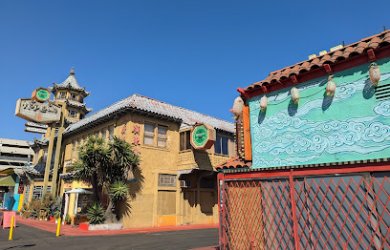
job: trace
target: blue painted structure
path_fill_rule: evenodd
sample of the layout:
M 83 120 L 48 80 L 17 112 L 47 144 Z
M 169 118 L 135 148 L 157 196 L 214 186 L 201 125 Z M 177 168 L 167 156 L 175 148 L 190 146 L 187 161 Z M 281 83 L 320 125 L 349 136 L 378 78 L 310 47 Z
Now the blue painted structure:
M 376 100 L 375 89 L 370 82 L 368 74 L 368 63 L 335 74 L 334 79 L 337 86 L 335 97 L 331 98 L 324 95 L 328 77 L 323 77 L 306 82 L 297 85 L 301 96 L 298 106 L 291 102 L 290 89 L 284 89 L 268 94 L 268 106 L 266 112 L 260 112 L 259 101 L 262 95 L 249 99 L 252 149 L 253 157 L 252 168 L 262 168 L 301 165 L 366 160 L 390 157 L 390 100 Z M 388 57 L 377 62 L 381 71 L 381 80 L 379 85 L 390 84 L 390 61 Z

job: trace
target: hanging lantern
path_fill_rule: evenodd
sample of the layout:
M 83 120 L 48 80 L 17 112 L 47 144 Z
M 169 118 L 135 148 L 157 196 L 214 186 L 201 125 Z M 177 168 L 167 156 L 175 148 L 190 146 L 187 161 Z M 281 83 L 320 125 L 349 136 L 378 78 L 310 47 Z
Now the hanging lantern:
M 372 85 L 377 86 L 378 82 L 379 83 L 381 75 L 380 74 L 380 70 L 378 65 L 374 62 L 375 63 L 371 63 L 369 67 L 369 75 Z
M 260 100 L 260 108 L 263 113 L 267 108 L 268 99 L 266 95 L 264 95 Z
M 234 101 L 233 106 L 230 110 L 230 112 L 232 112 L 234 116 L 235 120 L 239 120 L 241 117 L 243 109 L 244 104 L 244 100 L 240 97 L 236 97 Z
M 333 75 L 329 75 L 328 80 L 328 82 L 326 88 L 326 95 L 329 96 L 334 96 L 336 89 L 336 84 L 333 80 Z
M 295 87 L 294 86 L 291 90 L 291 98 L 294 104 L 298 104 L 300 96 L 299 95 L 299 90 Z

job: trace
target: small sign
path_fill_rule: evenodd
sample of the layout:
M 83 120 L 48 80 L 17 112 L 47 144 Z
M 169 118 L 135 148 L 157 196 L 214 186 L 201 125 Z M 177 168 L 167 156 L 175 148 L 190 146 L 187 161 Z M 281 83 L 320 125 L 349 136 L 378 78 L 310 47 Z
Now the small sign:
M 33 127 L 37 128 L 46 129 L 48 128 L 48 125 L 44 124 L 36 123 L 32 122 L 29 122 L 25 123 L 25 126 L 28 127 Z
M 50 99 L 50 93 L 48 89 L 44 88 L 37 88 L 37 89 L 33 91 L 32 95 L 32 99 L 33 99 L 39 102 L 44 102 Z
M 2 218 L 1 223 L 3 227 L 3 229 L 6 228 L 10 228 L 11 226 L 11 220 L 13 215 L 14 217 L 14 227 L 16 227 L 16 212 L 12 211 L 4 211 L 3 214 Z
M 216 139 L 216 136 L 215 129 L 207 125 L 203 124 L 196 124 L 191 130 L 191 136 L 190 140 L 191 144 L 195 149 L 202 150 L 210 149 L 211 147 L 214 143 Z
M 41 134 L 46 134 L 47 129 L 46 131 L 46 129 L 38 128 L 34 127 L 26 126 L 24 130 L 26 132 Z
M 59 121 L 61 116 L 61 107 L 48 102 L 42 103 L 32 99 L 18 99 L 16 106 L 15 115 L 20 117 L 29 121 L 40 123 L 47 124 Z

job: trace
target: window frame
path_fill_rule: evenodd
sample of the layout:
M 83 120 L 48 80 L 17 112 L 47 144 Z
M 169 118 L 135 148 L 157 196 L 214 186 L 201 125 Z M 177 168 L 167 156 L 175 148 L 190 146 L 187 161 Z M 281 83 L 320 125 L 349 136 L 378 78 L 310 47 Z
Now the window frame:
M 229 143 L 230 139 L 227 135 L 221 134 L 217 132 L 216 137 L 216 139 L 214 147 L 214 153 L 218 155 L 227 156 L 229 156 Z M 224 143 L 223 139 L 226 139 L 226 148 L 224 147 Z M 217 151 L 218 147 L 220 150 L 218 153 Z M 219 148 L 218 146 L 217 148 L 217 144 L 219 144 Z M 226 149 L 226 153 L 224 152 Z M 219 139 L 221 140 L 218 140 Z
M 78 112 L 72 109 L 69 109 L 69 117 L 73 118 L 77 118 Z
M 168 136 L 169 126 L 167 125 L 145 121 L 143 125 L 143 129 L 142 142 L 144 146 L 154 147 L 163 148 L 161 149 L 168 148 Z M 159 132 L 161 127 L 165 129 L 165 136 L 162 136 Z M 146 126 L 150 126 L 153 128 L 153 132 L 149 131 L 146 131 Z M 145 138 L 147 138 L 151 139 L 151 143 L 147 143 L 145 142 Z M 158 143 L 162 140 L 163 140 L 165 144 L 166 145 L 161 145 Z
M 180 152 L 188 151 L 192 149 L 192 146 L 190 142 L 191 138 L 191 130 L 183 130 L 185 131 L 180 131 L 179 136 L 180 136 L 179 149 Z M 181 139 L 184 138 L 183 140 Z
M 157 130 L 157 137 L 156 135 L 157 143 L 157 147 L 163 148 L 167 148 L 168 136 L 168 126 L 166 126 L 158 124 L 155 129 Z M 162 138 L 160 135 L 160 128 L 164 128 L 165 130 L 165 134 Z M 161 139 L 164 140 L 164 146 L 160 146 L 159 143 Z
M 178 179 L 176 174 L 160 173 L 158 175 L 158 187 L 176 187 L 177 185 L 177 181 Z M 164 178 L 165 177 L 167 178 Z M 169 180 L 170 179 L 172 180 Z
M 156 125 L 152 123 L 146 122 L 145 121 L 143 128 L 143 145 L 150 146 L 154 146 L 155 144 L 155 140 L 156 134 L 155 136 Z M 146 131 L 146 127 L 149 126 L 153 127 L 152 128 L 152 132 L 148 131 Z M 151 143 L 147 143 L 145 142 L 145 138 L 151 139 Z

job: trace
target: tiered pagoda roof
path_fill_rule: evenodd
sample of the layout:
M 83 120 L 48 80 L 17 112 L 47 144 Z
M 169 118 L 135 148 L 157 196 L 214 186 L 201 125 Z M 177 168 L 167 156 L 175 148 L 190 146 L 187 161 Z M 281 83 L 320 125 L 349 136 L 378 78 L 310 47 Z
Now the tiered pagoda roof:
M 72 90 L 80 93 L 85 97 L 89 95 L 89 92 L 86 91 L 85 88 L 81 87 L 78 82 L 75 76 L 75 72 L 73 68 L 70 71 L 69 75 L 62 83 L 58 84 L 54 83 L 52 88 L 52 92 L 55 94 L 58 90 Z

